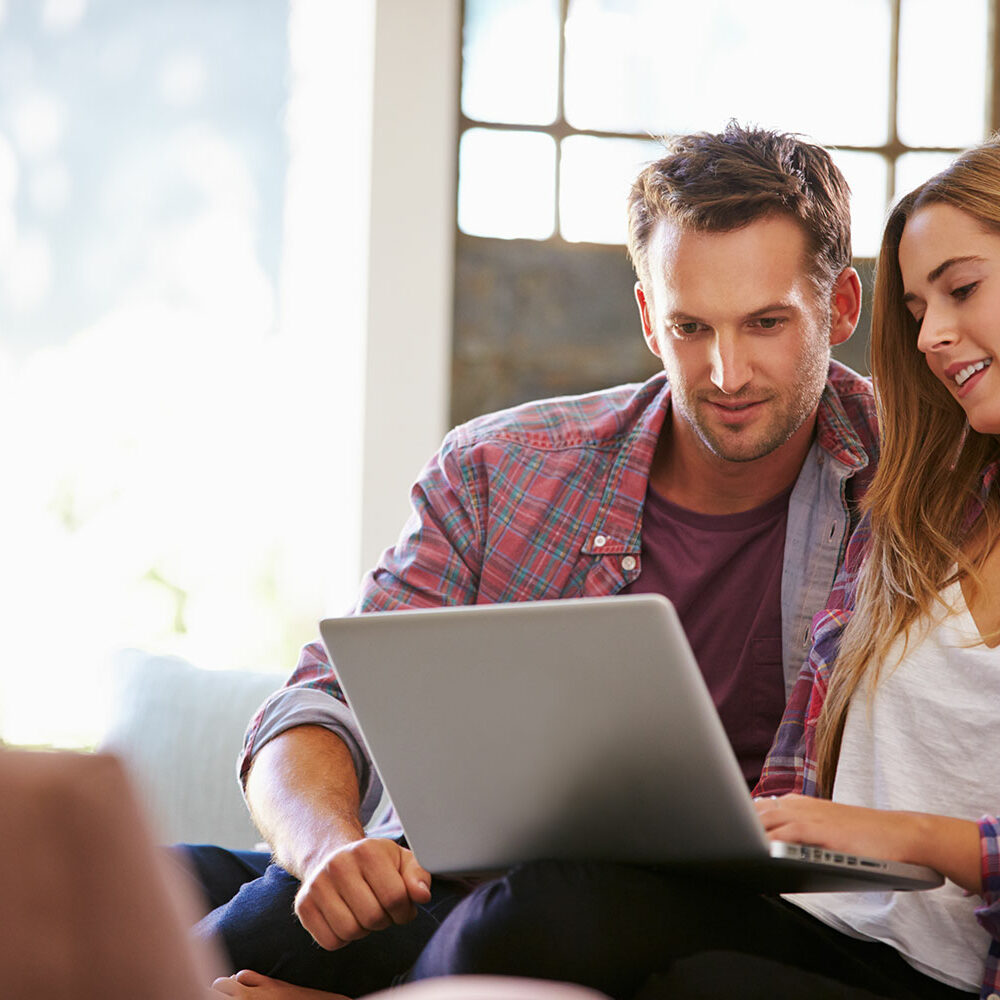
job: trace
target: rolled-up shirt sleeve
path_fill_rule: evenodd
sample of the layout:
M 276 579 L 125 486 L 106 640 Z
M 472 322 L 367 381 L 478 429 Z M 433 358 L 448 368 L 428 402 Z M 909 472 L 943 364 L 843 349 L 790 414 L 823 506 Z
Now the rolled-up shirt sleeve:
M 985 905 L 976 912 L 979 922 L 996 940 L 1000 940 L 1000 819 L 992 815 L 985 815 L 978 822 L 980 832 L 982 895 Z
M 317 725 L 335 733 L 343 740 L 349 750 L 358 779 L 361 798 L 360 819 L 364 825 L 368 825 L 383 795 L 383 788 L 377 772 L 373 766 L 351 710 L 345 704 L 321 690 L 305 687 L 287 687 L 275 692 L 262 706 L 252 745 L 249 751 L 252 756 L 277 735 L 292 728 L 304 725 Z M 241 771 L 241 777 L 245 785 L 245 772 Z
M 248 727 L 238 765 L 238 776 L 244 789 L 252 760 L 261 748 L 281 733 L 302 725 L 317 725 L 336 733 L 344 742 L 350 752 L 358 779 L 361 802 L 360 817 L 363 824 L 369 823 L 383 795 L 382 783 L 373 765 L 357 724 L 321 642 L 307 644 L 302 650 L 298 664 L 287 684 L 269 697 L 259 709 Z

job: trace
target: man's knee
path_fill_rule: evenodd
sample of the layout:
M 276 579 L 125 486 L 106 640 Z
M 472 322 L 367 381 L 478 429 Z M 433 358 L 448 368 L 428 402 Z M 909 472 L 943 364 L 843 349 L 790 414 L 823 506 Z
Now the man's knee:
M 307 932 L 302 927 L 294 913 L 294 899 L 300 885 L 299 881 L 279 866 L 271 864 L 261 876 L 242 885 L 231 899 L 205 916 L 195 927 L 195 936 L 217 940 L 228 955 L 234 969 L 249 968 L 269 973 L 290 954 L 301 948 L 315 947 Z
M 496 935 L 509 942 L 524 938 L 532 942 L 558 932 L 560 925 L 585 914 L 594 914 L 609 879 L 608 866 L 591 863 L 564 861 L 535 861 L 517 865 L 501 878 L 478 889 L 463 905 L 468 905 L 469 924 Z
M 208 844 L 178 844 L 165 849 L 171 862 L 180 866 L 193 878 L 205 903 L 205 913 L 230 901 L 243 885 L 261 877 L 272 862 L 267 852 L 249 851 L 235 851 Z
M 591 940 L 596 945 L 607 936 L 608 927 L 620 921 L 631 878 L 639 874 L 619 866 L 587 862 L 539 861 L 517 865 L 503 877 L 479 887 L 453 910 L 420 958 L 413 977 L 418 978 L 451 973 L 474 972 L 503 974 L 515 971 L 543 976 L 550 970 L 588 954 Z

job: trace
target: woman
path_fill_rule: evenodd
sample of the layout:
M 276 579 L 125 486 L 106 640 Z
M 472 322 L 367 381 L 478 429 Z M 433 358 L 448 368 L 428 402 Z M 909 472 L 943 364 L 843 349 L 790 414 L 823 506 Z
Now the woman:
M 850 546 L 844 573 L 816 627 L 813 652 L 786 713 L 757 794 L 773 795 L 791 788 L 809 795 L 760 800 L 758 807 L 770 836 L 929 864 L 953 882 L 934 892 L 796 897 L 794 903 L 836 929 L 892 943 L 916 969 L 960 988 L 1000 992 L 1000 820 L 980 813 L 1000 807 L 1000 777 L 989 755 L 1000 698 L 1000 375 L 1000 187 L 1000 143 L 991 142 L 970 152 L 896 205 L 887 223 L 879 260 L 873 311 L 872 358 L 883 447 L 879 470 L 865 501 L 868 514 Z M 982 896 L 987 905 L 977 909 L 966 893 Z
M 581 982 L 617 997 L 902 998 L 1000 997 L 1000 819 L 982 813 L 1000 811 L 1000 773 L 989 755 L 1000 712 L 1000 322 L 1000 148 L 1000 141 L 973 150 L 900 202 L 889 218 L 881 251 L 873 311 L 872 354 L 883 446 L 879 470 L 865 501 L 867 510 L 826 611 L 817 618 L 813 650 L 793 693 L 758 789 L 758 808 L 770 837 L 932 866 L 950 879 L 941 889 L 918 893 L 872 892 L 765 897 L 639 868 L 545 862 L 522 866 L 465 898 L 438 930 L 414 967 L 415 978 L 458 972 L 516 973 Z

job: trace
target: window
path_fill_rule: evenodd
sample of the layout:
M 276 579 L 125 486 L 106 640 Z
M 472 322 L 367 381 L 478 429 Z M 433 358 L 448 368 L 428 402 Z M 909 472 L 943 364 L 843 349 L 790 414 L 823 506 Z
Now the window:
M 303 285 L 286 251 L 304 214 L 284 198 L 293 145 L 322 132 L 329 104 L 286 117 L 292 83 L 303 71 L 303 30 L 293 31 L 295 7 L 315 36 L 322 7 L 270 0 L 44 0 L 0 1 L 0 459 L 5 485 L 0 494 L 0 735 L 9 742 L 86 745 L 100 735 L 110 652 L 121 645 L 180 654 L 205 667 L 279 669 L 290 666 L 327 600 L 328 583 L 312 546 L 321 501 L 289 502 L 319 450 L 329 405 L 315 392 L 303 393 L 303 371 L 311 371 L 310 345 L 288 336 L 286 284 Z M 295 194 L 311 200 L 304 212 L 316 214 L 317 180 L 299 175 Z M 297 242 L 298 261 L 308 266 L 319 250 Z
M 643 163 L 657 156 L 656 134 L 721 128 L 728 118 L 805 133 L 830 148 L 853 189 L 855 254 L 861 258 L 875 255 L 884 211 L 893 198 L 935 172 L 961 148 L 979 141 L 996 124 L 998 112 L 986 82 L 992 75 L 997 0 L 953 0 L 944 18 L 937 0 L 843 0 L 835 5 L 809 5 L 797 0 L 701 0 L 693 4 L 637 0 L 465 0 L 458 222 L 464 234 L 615 244 L 624 242 L 624 203 L 629 184 Z

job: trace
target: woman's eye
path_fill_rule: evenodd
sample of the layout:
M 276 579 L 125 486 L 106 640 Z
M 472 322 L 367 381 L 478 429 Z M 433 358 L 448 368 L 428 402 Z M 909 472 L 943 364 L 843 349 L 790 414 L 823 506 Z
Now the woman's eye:
M 978 282 L 973 282 L 954 289 L 951 293 L 952 297 L 961 301 L 969 297 L 977 287 Z

